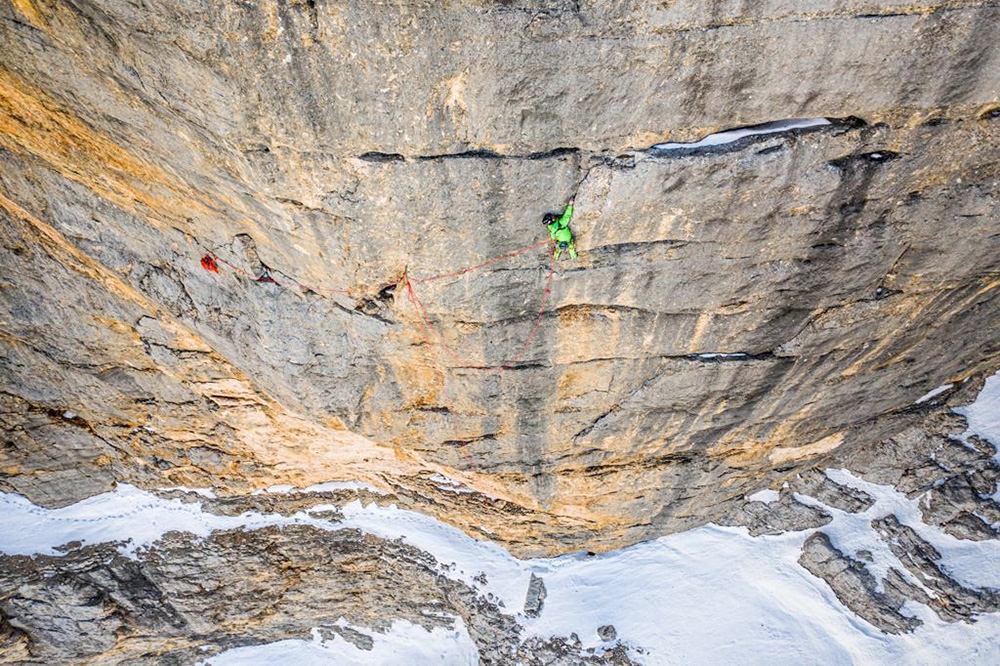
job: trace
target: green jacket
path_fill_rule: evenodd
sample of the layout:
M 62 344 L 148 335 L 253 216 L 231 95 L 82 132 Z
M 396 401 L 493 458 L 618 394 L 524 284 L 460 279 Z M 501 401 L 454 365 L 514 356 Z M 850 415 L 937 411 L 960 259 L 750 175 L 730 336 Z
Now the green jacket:
M 572 232 L 569 228 L 569 223 L 573 214 L 573 205 L 569 204 L 562 215 L 554 222 L 549 224 L 548 228 L 551 238 L 559 242 L 570 242 L 573 238 Z

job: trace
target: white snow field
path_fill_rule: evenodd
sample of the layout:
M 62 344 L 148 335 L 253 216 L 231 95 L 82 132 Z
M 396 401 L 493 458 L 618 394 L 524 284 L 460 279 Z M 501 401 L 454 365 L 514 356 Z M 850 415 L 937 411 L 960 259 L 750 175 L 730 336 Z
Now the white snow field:
M 517 615 L 526 636 L 579 636 L 585 647 L 607 647 L 596 634 L 597 627 L 611 623 L 635 660 L 648 664 L 1000 664 L 1000 614 L 981 615 L 975 623 L 945 623 L 925 607 L 911 602 L 904 609 L 925 622 L 909 635 L 884 635 L 841 604 L 826 583 L 797 564 L 802 543 L 817 529 L 751 538 L 746 529 L 710 525 L 596 556 L 577 554 L 548 559 L 518 560 L 497 544 L 473 539 L 459 530 L 419 513 L 354 500 L 341 508 L 343 519 L 338 522 L 311 515 L 331 507 L 324 503 L 290 516 L 250 513 L 229 517 L 205 513 L 200 502 L 161 498 L 123 483 L 116 490 L 55 511 L 37 507 L 18 495 L 0 493 L 0 553 L 62 555 L 59 547 L 77 540 L 84 543 L 119 542 L 120 551 L 137 559 L 168 531 L 184 531 L 203 537 L 222 529 L 257 529 L 269 525 L 307 524 L 323 530 L 354 528 L 389 539 L 399 538 L 435 556 L 442 573 L 501 599 L 506 612 Z M 834 521 L 821 528 L 837 548 L 852 556 L 862 549 L 873 553 L 869 570 L 881 577 L 892 566 L 917 585 L 921 582 L 907 571 L 871 527 L 871 521 L 893 513 L 942 553 L 941 568 L 965 586 L 1000 587 L 1000 541 L 966 542 L 922 522 L 918 497 L 911 500 L 891 487 L 870 483 L 845 470 L 827 470 L 830 480 L 871 494 L 876 504 L 860 514 L 849 514 L 800 494 L 799 500 L 825 509 Z M 429 631 L 399 620 L 385 635 L 359 626 L 355 628 L 373 637 L 375 648 L 362 653 L 338 636 L 322 640 L 318 633 L 267 645 L 229 650 L 209 659 L 207 664 L 475 664 L 475 650 L 464 624 L 456 617 L 455 629 Z M 1000 373 L 989 379 L 974 404 L 960 410 L 969 420 L 969 432 L 994 443 L 1000 442 Z M 540 617 L 529 618 L 520 613 L 531 573 L 541 576 L 548 591 Z M 750 498 L 773 502 L 779 492 L 762 488 Z M 481 571 L 487 575 L 485 585 L 473 580 Z

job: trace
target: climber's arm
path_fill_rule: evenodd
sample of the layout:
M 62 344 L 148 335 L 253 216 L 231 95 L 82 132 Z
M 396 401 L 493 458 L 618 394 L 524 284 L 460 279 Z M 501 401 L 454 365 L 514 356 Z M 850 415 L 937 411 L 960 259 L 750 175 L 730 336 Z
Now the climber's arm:
M 574 209 L 574 204 L 573 206 L 574 199 L 571 199 L 565 210 L 561 216 L 558 221 L 558 226 L 563 227 L 568 225 L 572 217 Z

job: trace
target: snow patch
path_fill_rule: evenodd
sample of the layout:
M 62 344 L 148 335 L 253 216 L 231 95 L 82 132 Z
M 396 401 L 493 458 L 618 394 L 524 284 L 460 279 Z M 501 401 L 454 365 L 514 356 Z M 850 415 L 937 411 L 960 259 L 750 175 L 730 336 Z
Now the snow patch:
M 333 481 L 312 485 L 304 488 L 300 488 L 289 484 L 280 484 L 271 486 L 265 489 L 254 490 L 250 495 L 257 496 L 265 493 L 270 494 L 289 494 L 329 492 L 342 490 L 359 491 L 366 491 L 380 495 L 387 495 L 388 493 L 368 484 L 352 481 Z
M 696 142 L 684 143 L 676 143 L 672 142 L 656 144 L 651 148 L 665 151 L 670 150 L 702 148 L 728 144 L 748 136 L 763 135 L 826 125 L 831 125 L 830 121 L 825 118 L 811 118 L 807 119 L 793 119 L 734 129 L 711 134 Z
M 47 509 L 36 506 L 20 495 L 0 493 L 0 514 L 4 515 L 0 535 L 0 552 L 10 555 L 62 555 L 60 547 L 77 541 L 83 545 L 120 542 L 119 552 L 135 560 L 140 549 L 148 547 L 170 532 L 184 532 L 205 538 L 214 531 L 240 528 L 257 529 L 272 525 L 296 524 L 300 519 L 250 512 L 235 516 L 222 516 L 203 512 L 201 503 L 162 498 L 127 484 L 119 484 L 116 489 L 60 509 Z
M 973 403 L 967 406 L 955 408 L 953 411 L 965 417 L 969 427 L 962 436 L 963 441 L 967 442 L 969 437 L 974 435 L 992 444 L 997 451 L 996 460 L 1000 465 L 1000 371 L 986 380 L 983 388 Z
M 474 490 L 462 487 L 448 486 L 434 486 L 439 490 L 445 492 L 450 492 L 458 494 L 475 494 Z
M 455 629 L 450 630 L 438 627 L 429 631 L 408 621 L 400 619 L 394 620 L 390 629 L 383 634 L 363 627 L 352 626 L 342 620 L 338 624 L 371 636 L 373 640 L 372 650 L 362 650 L 338 635 L 324 641 L 318 628 L 312 629 L 312 641 L 293 639 L 262 645 L 237 648 L 225 651 L 200 663 L 206 666 L 272 666 L 276 664 L 293 664 L 297 666 L 368 666 L 374 664 L 421 664 L 440 663 L 460 665 L 474 665 L 479 663 L 479 655 L 462 619 L 454 616 Z
M 952 388 L 955 385 L 950 383 L 938 387 L 930 391 L 915 401 L 915 405 L 921 404 Z
M 779 491 L 770 489 L 763 489 L 745 497 L 747 500 L 753 502 L 760 502 L 767 504 L 778 501 L 780 497 Z
M 860 549 L 872 552 L 874 562 L 866 564 L 871 572 L 880 578 L 886 576 L 891 565 L 912 582 L 924 587 L 916 577 L 912 576 L 870 526 L 871 521 L 893 515 L 903 524 L 911 528 L 941 554 L 942 558 L 938 563 L 942 570 L 964 586 L 979 588 L 987 587 L 1000 588 L 1000 540 L 970 541 L 956 538 L 938 527 L 924 524 L 918 499 L 910 499 L 890 485 L 880 485 L 863 480 L 847 470 L 827 470 L 826 474 L 834 483 L 863 491 L 874 499 L 876 503 L 860 514 L 849 514 L 805 496 L 795 496 L 805 503 L 820 506 L 834 517 L 833 521 L 820 529 L 830 537 L 835 548 L 849 555 L 855 555 Z
M 441 484 L 434 486 L 439 490 L 445 492 L 450 492 L 460 494 L 474 494 L 476 491 L 465 487 L 463 484 L 451 478 L 441 474 L 436 473 L 429 476 L 429 480 L 433 481 L 437 484 Z
M 528 562 L 544 580 L 548 594 L 540 617 L 523 621 L 527 634 L 540 636 L 578 634 L 585 647 L 601 647 L 596 628 L 611 623 L 633 657 L 641 663 L 778 664 L 828 663 L 835 664 L 888 663 L 901 664 L 954 663 L 964 657 L 980 659 L 1000 656 L 995 637 L 1000 625 L 998 615 L 982 616 L 975 625 L 946 623 L 924 607 L 919 616 L 927 623 L 910 634 L 888 637 L 858 618 L 842 605 L 825 582 L 811 575 L 797 563 L 803 541 L 812 531 L 751 538 L 745 529 L 707 526 L 592 558 L 577 555 Z
M 438 473 L 433 473 L 428 479 L 437 483 L 442 484 L 450 486 L 461 486 L 462 484 L 455 480 L 442 474 Z
M 388 493 L 368 484 L 350 481 L 333 481 L 312 485 L 300 490 L 297 489 L 292 492 L 312 493 L 329 492 L 342 490 L 361 491 L 366 491 L 378 495 L 388 495 Z

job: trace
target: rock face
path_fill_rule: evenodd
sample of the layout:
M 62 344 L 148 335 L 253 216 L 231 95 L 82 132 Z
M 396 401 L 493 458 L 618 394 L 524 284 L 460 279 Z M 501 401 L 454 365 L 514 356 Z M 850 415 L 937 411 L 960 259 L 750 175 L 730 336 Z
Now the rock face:
M 391 8 L 369 3 L 271 2 L 217 6 L 17 0 L 0 8 L 0 213 L 2 224 L 2 486 L 47 506 L 65 505 L 126 480 L 149 487 L 184 484 L 238 494 L 263 485 L 359 478 L 396 492 L 406 501 L 527 554 L 610 548 L 727 516 L 745 492 L 902 432 L 921 411 L 916 399 L 939 385 L 980 378 L 1000 367 L 996 333 L 1000 256 L 997 230 L 1000 8 L 985 2 L 759 4 L 747 15 L 742 3 L 522 2 L 411 3 Z M 579 262 L 560 261 L 551 275 L 545 246 L 466 274 L 423 282 L 545 241 L 540 216 L 576 194 Z M 693 139 L 713 130 L 795 117 L 829 117 L 831 125 L 750 138 L 714 150 L 649 150 L 657 141 Z M 427 480 L 441 469 L 495 499 L 456 493 Z M 967 512 L 954 516 L 955 531 L 983 531 Z M 198 265 L 206 251 L 222 259 L 218 274 Z
M 822 531 L 810 536 L 804 544 L 799 563 L 813 574 L 826 580 L 841 601 L 857 614 L 886 633 L 901 633 L 910 631 L 924 623 L 910 614 L 901 612 L 906 602 L 915 601 L 929 607 L 943 620 L 953 622 L 963 620 L 970 621 L 976 614 L 1000 611 L 1000 591 L 993 589 L 972 589 L 962 586 L 937 565 L 940 556 L 932 546 L 921 539 L 911 528 L 902 525 L 892 514 L 872 524 L 909 572 L 909 580 L 895 567 L 880 581 L 868 571 L 863 563 L 837 550 Z M 913 584 L 914 580 L 920 581 L 920 586 Z
M 907 632 L 920 623 L 903 605 L 923 603 L 948 622 L 998 610 L 997 591 L 965 587 L 940 568 L 934 547 L 890 514 L 871 523 L 901 564 L 881 580 L 868 569 L 864 552 L 840 552 L 822 531 L 836 512 L 862 513 L 874 498 L 831 481 L 819 469 L 845 467 L 920 500 L 924 521 L 963 539 L 996 539 L 996 466 L 988 443 L 955 441 L 965 424 L 945 407 L 967 403 L 1000 362 L 1000 47 L 1000 8 L 986 0 L 761 2 L 472 0 L 383 3 L 290 0 L 232 3 L 11 0 L 0 4 L 0 486 L 47 507 L 65 506 L 127 481 L 145 488 L 212 487 L 222 497 L 208 506 L 220 515 L 264 507 L 254 488 L 345 479 L 369 482 L 390 494 L 360 496 L 428 512 L 523 555 L 611 549 L 713 520 L 763 534 L 813 528 L 799 561 L 862 618 L 885 632 Z M 106 545 L 67 545 L 63 556 L 0 556 L 0 663 L 194 663 L 213 650 L 306 635 L 310 626 L 370 649 L 373 637 L 337 622 L 379 630 L 398 617 L 432 628 L 462 618 L 485 663 L 631 664 L 623 625 L 595 627 L 607 652 L 583 651 L 578 637 L 524 638 L 515 612 L 439 572 L 425 552 L 367 534 L 300 527 L 217 531 L 204 540 L 173 532 L 137 561 Z M 794 118 L 827 118 L 831 122 L 694 150 L 654 148 L 724 129 Z M 578 260 L 551 262 L 541 217 L 574 197 Z M 545 584 L 533 577 L 523 613 L 544 614 Z M 289 495 L 266 510 L 293 513 L 306 502 Z M 744 500 L 760 488 L 781 489 L 774 503 Z

